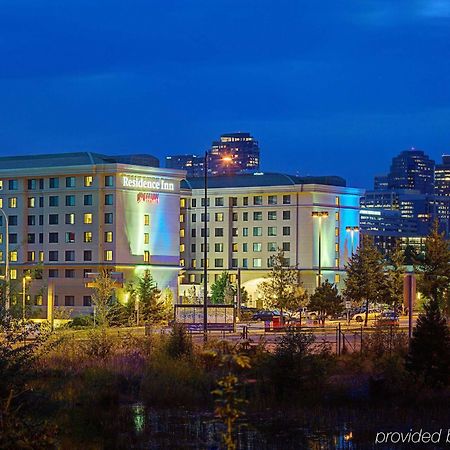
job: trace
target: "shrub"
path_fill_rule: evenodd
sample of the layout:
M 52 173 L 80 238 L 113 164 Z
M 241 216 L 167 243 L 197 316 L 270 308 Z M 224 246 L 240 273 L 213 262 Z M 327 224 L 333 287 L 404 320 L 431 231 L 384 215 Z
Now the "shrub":
M 88 357 L 99 359 L 106 359 L 110 354 L 114 344 L 113 339 L 107 335 L 105 328 L 91 330 L 88 334 L 87 339 L 84 345 L 84 349 Z
M 187 332 L 185 327 L 181 324 L 175 323 L 173 327 L 166 343 L 166 350 L 168 355 L 173 358 L 178 358 L 183 356 L 188 357 L 192 356 L 193 350 L 193 346 L 191 336 Z

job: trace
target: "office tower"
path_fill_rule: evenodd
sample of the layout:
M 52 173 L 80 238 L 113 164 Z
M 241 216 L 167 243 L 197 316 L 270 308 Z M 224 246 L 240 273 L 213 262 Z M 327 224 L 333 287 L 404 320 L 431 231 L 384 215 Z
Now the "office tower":
M 201 177 L 204 173 L 204 157 L 191 154 L 184 155 L 171 155 L 166 157 L 166 168 L 171 169 L 182 170 L 186 170 L 188 177 Z
M 450 196 L 450 155 L 443 155 L 442 157 L 443 161 L 442 164 L 436 165 L 435 172 L 435 191 L 436 195 L 445 196 L 447 197 Z

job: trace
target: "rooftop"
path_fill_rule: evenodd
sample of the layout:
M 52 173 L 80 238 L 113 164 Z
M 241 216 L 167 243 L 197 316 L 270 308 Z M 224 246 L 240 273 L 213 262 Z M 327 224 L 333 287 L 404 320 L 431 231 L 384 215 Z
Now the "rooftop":
M 146 154 L 136 154 L 109 156 L 101 154 L 89 152 L 73 152 L 69 153 L 64 153 L 29 155 L 18 156 L 0 157 L 0 170 L 11 169 L 21 169 L 41 167 L 49 167 L 72 166 L 84 165 L 113 164 L 117 163 L 140 165 L 154 167 L 159 167 L 159 160 L 154 156 Z
M 297 185 L 302 184 L 316 184 L 346 187 L 346 182 L 343 178 L 336 176 L 307 176 L 303 177 L 295 176 L 279 173 L 256 173 L 252 174 L 244 174 L 221 176 L 208 177 L 208 187 L 213 188 L 225 188 L 248 187 L 271 186 Z M 194 178 L 188 178 L 181 183 L 181 188 L 188 189 L 199 189 L 204 187 L 204 177 L 196 177 Z

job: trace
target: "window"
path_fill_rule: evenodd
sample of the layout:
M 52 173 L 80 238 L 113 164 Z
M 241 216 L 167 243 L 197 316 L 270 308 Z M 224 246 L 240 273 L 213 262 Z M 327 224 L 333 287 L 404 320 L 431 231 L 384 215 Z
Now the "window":
M 149 233 L 144 233 L 144 244 L 149 244 Z
M 196 200 L 197 199 L 192 199 L 191 201 L 191 205 L 194 209 L 195 208 L 197 203 Z
M 286 251 L 290 251 L 290 242 L 283 242 L 282 245 L 282 250 L 288 252 Z
M 253 199 L 253 205 L 262 205 L 262 196 L 254 196 Z
M 91 273 L 92 273 L 92 269 L 83 269 L 83 278 L 87 278 L 88 274 Z
M 40 244 L 44 243 L 44 233 L 39 233 L 39 242 Z
M 65 253 L 65 261 L 75 261 L 75 251 L 73 250 L 66 250 Z
M 104 204 L 107 205 L 113 205 L 113 194 L 105 194 L 104 200 Z
M 276 236 L 277 234 L 277 227 L 268 227 L 268 236 Z
M 88 307 L 92 306 L 92 300 L 90 295 L 85 295 L 87 296 L 83 296 L 83 306 Z
M 192 222 L 196 222 L 196 213 L 193 213 L 191 216 L 191 220 Z
M 10 197 L 8 200 L 8 207 L 11 208 L 17 208 L 17 197 Z
M 214 260 L 214 264 L 216 268 L 222 268 L 223 266 L 223 259 L 221 258 L 217 258 Z
M 205 214 L 203 213 L 201 213 L 201 222 L 204 222 L 205 220 Z M 209 212 L 206 217 L 207 217 L 206 221 L 209 222 L 210 218 Z
M 185 208 L 186 206 L 186 199 L 184 198 L 180 198 L 180 208 Z
M 339 243 L 335 243 L 335 252 L 339 252 Z
M 223 247 L 224 249 L 223 243 L 215 243 L 215 252 L 223 252 Z
M 180 223 L 184 223 L 184 214 L 180 214 L 179 221 Z
M 262 219 L 262 212 L 254 212 L 253 215 L 253 220 L 257 221 L 261 221 Z
M 242 263 L 242 267 L 244 268 L 248 268 L 248 260 L 247 258 L 243 258 Z
M 32 215 L 29 215 L 27 219 L 27 222 L 29 226 L 33 226 L 36 225 L 36 216 Z
M 113 224 L 113 213 L 105 213 L 104 216 L 104 223 L 107 224 Z
M 335 205 L 338 206 L 340 205 L 340 199 L 337 195 L 335 198 Z
M 248 197 L 243 197 L 243 206 L 248 206 Z
M 75 278 L 75 270 L 73 269 L 65 269 L 65 278 Z
M 0 180 L 0 190 L 4 189 L 3 188 L 3 180 Z
M 201 206 L 204 207 L 205 205 L 205 200 L 203 196 L 201 199 Z M 210 200 L 211 199 L 207 198 L 207 205 L 209 208 L 210 204 Z
M 27 182 L 27 186 L 28 190 L 35 190 L 37 187 L 37 180 L 35 179 L 28 179 Z
M 291 195 L 283 195 L 283 204 L 291 204 Z
M 335 284 L 340 283 L 340 274 L 335 274 L 334 281 Z M 338 198 L 337 196 L 336 198 Z
M 191 245 L 191 252 L 194 253 L 196 252 L 196 244 L 194 243 L 192 244 Z
M 335 227 L 335 236 L 339 236 L 339 228 L 337 227 Z
M 14 280 L 17 279 L 17 269 L 11 269 L 10 272 L 10 279 Z
M 180 244 L 180 250 L 179 248 L 180 253 L 184 253 L 185 251 L 185 244 L 183 243 Z
M 86 206 L 91 206 L 93 203 L 93 198 L 92 194 L 85 194 L 83 198 L 83 204 Z
M 58 261 L 58 251 L 49 251 L 49 261 Z
M 283 211 L 283 220 L 290 220 L 291 214 L 290 216 L 290 211 Z
M 42 208 L 44 207 L 44 197 L 39 197 L 39 207 Z
M 8 236 L 9 244 L 17 244 L 17 234 L 15 233 L 9 233 Z
M 262 259 L 260 258 L 253 258 L 253 266 L 254 268 L 258 268 L 262 267 Z
M 238 250 L 238 245 L 237 243 L 233 243 L 232 246 L 232 252 L 237 252 Z
M 85 213 L 84 216 L 84 224 L 92 224 L 93 222 L 93 217 L 92 213 Z
M 112 231 L 108 231 L 104 233 L 104 242 L 110 243 L 113 242 L 113 233 Z
M 232 221 L 238 221 L 238 214 L 237 212 L 233 212 L 232 215 Z
M 253 251 L 256 252 L 261 252 L 262 250 L 262 243 L 253 243 Z
M 88 231 L 84 232 L 84 241 L 85 243 L 89 243 L 92 242 L 92 233 L 91 231 Z
M 150 252 L 147 250 L 145 250 L 144 253 L 144 262 L 149 263 L 150 261 Z
M 40 226 L 44 225 L 44 217 L 43 215 L 39 215 L 39 224 Z
M 35 234 L 33 233 L 28 233 L 27 238 L 27 242 L 30 244 L 34 244 L 35 242 Z
M 64 303 L 65 305 L 66 306 L 74 306 L 75 304 L 75 297 L 72 295 L 67 296 L 66 294 L 65 299 Z
M 215 236 L 218 237 L 223 237 L 224 233 L 223 235 L 223 228 L 215 228 Z
M 49 206 L 52 207 L 58 207 L 59 205 L 59 197 L 57 196 L 49 196 Z
M 111 250 L 105 250 L 104 253 L 104 260 L 107 261 L 112 261 L 113 259 L 113 251 Z
M 75 206 L 75 195 L 66 195 L 65 200 L 65 205 L 68 206 Z
M 277 196 L 275 195 L 269 195 L 268 198 L 268 204 L 271 205 L 276 205 L 277 203 Z
M 75 224 L 75 214 L 73 213 L 69 213 L 71 214 L 65 214 L 65 224 L 71 224 L 71 225 Z
M 57 269 L 49 269 L 48 273 L 48 277 L 51 278 L 58 278 L 59 276 L 59 270 Z
M 243 243 L 242 246 L 242 251 L 244 252 L 248 252 L 248 243 Z
M 108 175 L 104 177 L 104 183 L 105 187 L 113 187 L 114 185 L 114 177 L 110 175 Z
M 237 206 L 237 197 L 230 197 L 230 205 L 233 206 Z
M 222 213 L 215 213 L 215 221 L 218 222 L 223 222 L 224 218 L 224 214 Z
M 224 198 L 222 197 L 216 197 L 215 200 L 215 206 L 224 206 Z
M 35 260 L 35 251 L 28 251 L 27 254 L 27 262 L 34 262 Z
M 35 306 L 42 306 L 43 304 L 43 295 L 41 294 L 36 294 L 34 297 L 34 302 Z
M 243 215 L 243 221 L 248 221 L 248 212 L 244 212 Z
M 48 242 L 51 243 L 58 243 L 58 232 L 50 232 L 48 236 Z
M 283 267 L 289 267 L 290 265 L 290 258 L 284 258 L 282 263 Z
M 86 261 L 92 261 L 92 251 L 90 250 L 84 250 L 83 255 L 83 260 Z
M 73 232 L 66 232 L 65 235 L 65 242 L 68 243 L 75 243 L 75 233 Z
M 144 225 L 148 226 L 150 223 L 150 216 L 147 214 L 145 214 L 144 217 Z
M 203 228 L 199 231 L 201 231 L 201 237 L 204 237 L 205 232 L 205 229 Z M 210 235 L 210 230 L 209 227 L 206 231 L 207 231 L 207 237 L 211 236 Z
M 29 197 L 27 203 L 29 208 L 34 208 L 36 205 L 36 198 L 34 197 Z
M 243 232 L 242 234 L 244 237 L 248 237 L 249 233 L 249 229 L 246 227 L 243 228 Z
M 3 200 L 4 199 L 0 198 L 0 208 L 3 208 Z
M 191 237 L 196 237 L 196 229 L 192 229 L 191 232 Z
M 237 237 L 238 235 L 238 228 L 232 228 L 232 235 L 233 237 Z
M 233 268 L 237 268 L 238 266 L 238 260 L 237 258 L 233 258 L 231 261 L 231 264 Z
M 9 190 L 17 190 L 18 188 L 18 180 L 9 180 L 8 182 L 8 186 Z
M 290 227 L 288 226 L 284 226 L 283 229 L 283 236 L 289 236 L 290 234 Z
M 50 178 L 49 181 L 49 188 L 59 188 L 59 178 Z
M 44 262 L 44 251 L 40 250 L 42 251 L 39 251 L 39 262 Z
M 268 220 L 277 220 L 277 212 L 275 211 L 268 211 Z
M 17 226 L 18 222 L 18 216 L 16 215 L 12 215 L 8 216 L 8 225 L 11 226 Z M 1 218 L 3 219 L 3 217 Z M 2 221 L 3 224 L 3 220 Z
M 87 187 L 91 187 L 93 184 L 93 176 L 84 176 L 84 186 Z
M 189 283 L 194 284 L 196 282 L 196 278 L 195 274 L 190 274 L 189 277 Z
M 339 218 L 339 212 L 335 212 L 335 220 L 338 221 L 339 221 L 340 216 Z
M 276 242 L 268 242 L 267 246 L 267 250 L 270 252 L 274 252 L 277 251 L 277 246 Z
M 75 177 L 66 177 L 66 187 L 69 188 L 74 188 L 75 186 Z

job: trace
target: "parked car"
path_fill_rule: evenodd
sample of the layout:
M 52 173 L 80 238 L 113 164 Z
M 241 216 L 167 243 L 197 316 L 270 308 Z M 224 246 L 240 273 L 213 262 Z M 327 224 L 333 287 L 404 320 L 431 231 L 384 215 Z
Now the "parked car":
M 384 311 L 377 317 L 376 321 L 376 325 L 383 326 L 399 326 L 399 317 L 397 313 L 393 311 Z
M 361 311 L 353 315 L 352 320 L 354 320 L 357 322 L 363 322 L 365 319 L 366 313 L 365 311 Z M 377 309 L 369 309 L 368 316 L 368 320 L 374 320 L 382 313 Z
M 274 317 L 279 317 L 280 315 L 278 311 L 278 313 L 274 311 L 264 310 L 262 310 L 257 312 L 252 315 L 252 320 L 263 321 L 272 321 Z

